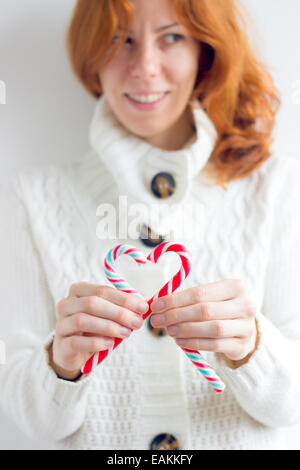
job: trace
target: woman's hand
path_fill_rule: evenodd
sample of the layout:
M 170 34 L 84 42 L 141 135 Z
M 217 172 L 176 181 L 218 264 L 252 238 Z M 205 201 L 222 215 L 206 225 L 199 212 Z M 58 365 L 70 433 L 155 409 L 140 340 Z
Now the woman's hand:
M 114 342 L 114 338 L 127 338 L 131 333 L 133 329 L 139 329 L 143 323 L 142 314 L 146 313 L 149 307 L 146 301 L 134 294 L 126 293 L 112 287 L 81 282 L 73 284 L 70 288 L 68 296 L 60 301 L 56 306 L 58 317 L 55 335 L 50 356 L 50 365 L 60 377 L 71 380 L 79 375 L 82 367 L 92 354 L 99 351 L 108 349 Z
M 153 313 L 151 321 L 153 327 L 167 327 L 167 332 L 175 339 L 177 344 L 191 350 L 202 350 L 222 353 L 229 359 L 233 361 L 240 361 L 256 350 L 257 330 L 255 318 L 256 308 L 252 300 L 248 295 L 243 283 L 239 280 L 230 279 L 194 287 L 177 293 L 173 293 L 155 300 L 150 306 Z M 159 301 L 163 301 L 165 305 L 159 308 Z

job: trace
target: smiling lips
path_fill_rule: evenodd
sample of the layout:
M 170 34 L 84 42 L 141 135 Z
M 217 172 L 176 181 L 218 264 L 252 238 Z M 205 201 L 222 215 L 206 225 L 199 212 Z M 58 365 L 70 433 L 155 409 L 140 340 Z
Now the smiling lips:
M 127 94 L 126 96 L 135 101 L 143 103 L 153 103 L 158 101 L 163 98 L 166 94 L 164 91 L 163 93 L 159 93 L 141 94 Z

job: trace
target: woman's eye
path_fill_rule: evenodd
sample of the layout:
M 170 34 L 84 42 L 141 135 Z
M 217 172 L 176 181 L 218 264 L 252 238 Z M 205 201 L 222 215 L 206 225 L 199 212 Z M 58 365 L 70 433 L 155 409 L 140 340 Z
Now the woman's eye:
M 128 44 L 128 41 L 132 41 L 132 38 L 131 37 L 127 37 L 125 41 L 125 44 Z
M 113 45 L 120 40 L 120 37 L 117 37 L 117 36 L 113 38 L 111 44 Z M 125 44 L 129 43 L 126 41 L 131 40 L 132 40 L 132 38 L 128 37 L 125 39 Z
M 174 39 L 174 37 L 178 40 L 174 41 L 177 42 L 182 39 L 183 39 L 183 36 L 179 34 L 169 34 L 164 37 L 173 37 Z
M 168 34 L 165 36 L 166 38 L 171 37 L 175 38 L 175 41 L 172 42 L 177 42 L 184 38 L 183 37 L 183 36 L 179 34 Z M 128 36 L 125 40 L 125 44 L 131 44 L 131 42 L 129 43 L 128 41 L 133 41 L 133 38 L 129 37 Z M 113 44 L 115 44 L 118 40 L 119 42 L 120 37 L 117 36 L 113 38 L 112 43 Z

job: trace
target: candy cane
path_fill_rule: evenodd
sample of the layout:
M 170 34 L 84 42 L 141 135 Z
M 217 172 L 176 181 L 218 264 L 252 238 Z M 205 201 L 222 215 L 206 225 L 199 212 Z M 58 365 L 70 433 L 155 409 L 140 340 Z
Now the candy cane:
M 145 299 L 142 295 L 131 287 L 127 282 L 118 275 L 114 268 L 114 263 L 117 258 L 122 255 L 130 255 L 138 264 L 144 264 L 148 261 L 156 263 L 161 255 L 169 251 L 173 251 L 179 255 L 181 260 L 181 268 L 170 281 L 163 286 L 151 299 L 147 301 L 150 309 L 142 316 L 144 320 L 152 313 L 150 307 L 154 299 L 167 295 L 177 290 L 189 273 L 191 268 L 191 262 L 190 255 L 184 245 L 172 242 L 165 242 L 157 246 L 147 257 L 138 249 L 129 245 L 120 244 L 109 251 L 104 261 L 104 269 L 107 279 L 116 287 L 126 293 L 134 293 Z M 184 352 L 216 392 L 220 393 L 224 390 L 225 385 L 200 353 L 195 350 L 191 350 L 181 347 Z M 87 375 L 99 365 L 107 356 L 111 350 L 115 349 L 124 339 L 119 338 L 114 338 L 114 345 L 110 348 L 93 354 L 83 367 L 82 372 Z

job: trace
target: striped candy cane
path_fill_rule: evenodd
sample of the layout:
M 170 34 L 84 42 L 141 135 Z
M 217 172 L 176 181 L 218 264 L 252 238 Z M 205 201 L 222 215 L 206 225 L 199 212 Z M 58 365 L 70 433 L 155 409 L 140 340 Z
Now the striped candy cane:
M 104 262 L 104 269 L 107 279 L 116 287 L 124 292 L 137 294 L 144 299 L 142 295 L 131 287 L 127 282 L 118 275 L 114 268 L 114 263 L 117 258 L 122 255 L 130 255 L 138 264 L 144 264 L 148 261 L 156 263 L 162 254 L 172 251 L 178 254 L 181 260 L 181 268 L 168 283 L 167 283 L 148 301 L 149 309 L 146 313 L 142 315 L 144 320 L 152 313 L 150 307 L 151 303 L 157 298 L 164 296 L 176 291 L 181 284 L 188 275 L 191 268 L 191 262 L 190 255 L 184 245 L 172 242 L 165 242 L 157 246 L 147 257 L 137 248 L 127 245 L 120 244 L 108 252 Z M 181 347 L 184 352 L 215 391 L 219 393 L 224 390 L 225 385 L 200 353 L 195 350 L 191 350 Z M 109 349 L 96 353 L 87 361 L 82 370 L 83 374 L 88 374 L 100 364 L 107 356 L 111 350 L 115 349 L 124 339 L 118 338 L 114 338 L 114 345 Z

